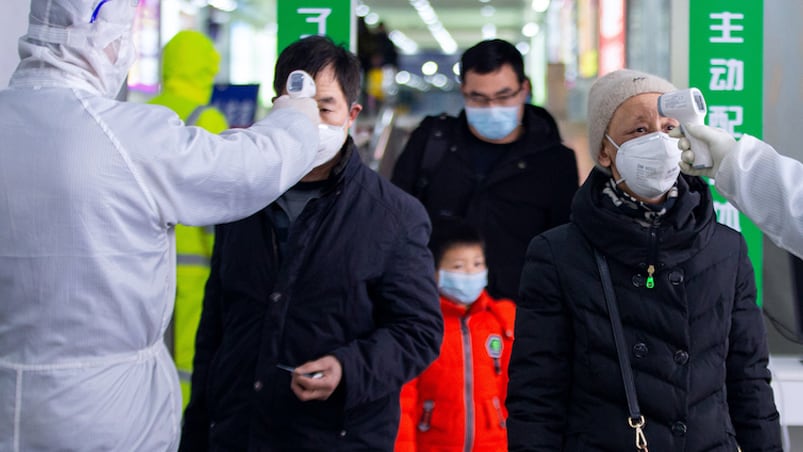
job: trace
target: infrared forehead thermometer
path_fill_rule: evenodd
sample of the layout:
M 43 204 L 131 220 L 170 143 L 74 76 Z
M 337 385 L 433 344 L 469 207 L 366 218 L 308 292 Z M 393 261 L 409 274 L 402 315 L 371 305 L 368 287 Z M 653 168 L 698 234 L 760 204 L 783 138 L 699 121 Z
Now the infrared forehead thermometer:
M 704 119 L 707 112 L 706 104 L 703 96 L 698 88 L 688 88 L 662 94 L 658 99 L 658 112 L 662 116 L 676 119 L 680 124 L 681 130 L 689 141 L 694 155 L 693 168 L 699 169 L 712 167 L 713 163 L 708 146 L 686 133 L 685 124 L 704 124 Z
M 286 84 L 286 88 L 288 95 L 292 98 L 311 98 L 315 96 L 316 92 L 316 87 L 313 79 L 309 74 L 302 70 L 295 70 L 289 74 Z

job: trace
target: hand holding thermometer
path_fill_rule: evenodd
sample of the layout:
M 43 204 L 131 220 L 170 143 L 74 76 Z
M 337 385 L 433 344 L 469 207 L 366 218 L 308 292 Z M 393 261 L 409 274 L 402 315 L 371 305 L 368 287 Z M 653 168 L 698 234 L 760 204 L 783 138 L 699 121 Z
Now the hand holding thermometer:
M 292 98 L 311 98 L 315 96 L 316 92 L 316 87 L 313 79 L 309 74 L 302 70 L 295 70 L 289 74 L 286 85 L 288 95 Z
M 323 372 L 317 371 L 319 372 L 313 372 L 307 373 L 302 375 L 308 378 L 317 379 L 322 378 L 323 376 Z M 290 372 L 291 374 L 295 372 L 295 369 L 296 368 L 281 364 L 277 364 L 276 367 L 283 370 Z
M 694 154 L 694 161 L 692 167 L 696 169 L 709 168 L 714 165 L 708 148 L 706 144 L 686 133 L 685 124 L 704 124 L 704 119 L 707 112 L 706 104 L 703 96 L 698 88 L 690 88 L 662 94 L 658 99 L 658 111 L 661 116 L 675 118 L 680 124 L 681 130 L 691 146 L 691 150 Z

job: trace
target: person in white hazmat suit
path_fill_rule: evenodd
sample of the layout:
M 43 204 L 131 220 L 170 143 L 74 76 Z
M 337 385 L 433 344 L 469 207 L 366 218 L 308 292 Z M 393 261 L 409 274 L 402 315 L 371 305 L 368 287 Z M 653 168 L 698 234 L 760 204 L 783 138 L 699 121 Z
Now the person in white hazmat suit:
M 318 109 L 313 99 L 278 99 L 273 113 L 250 128 L 227 131 L 218 136 L 196 127 L 187 127 L 166 107 L 114 101 L 134 57 L 131 36 L 136 0 L 31 0 L 28 32 L 19 41 L 20 62 L 7 89 L 0 92 L 0 366 L 0 451 L 175 451 L 179 439 L 181 398 L 176 370 L 162 340 L 172 312 L 176 269 L 173 225 L 203 225 L 229 222 L 259 211 L 316 166 Z
M 749 217 L 776 245 L 803 259 L 803 163 L 779 154 L 768 144 L 754 137 L 745 134 L 737 141 L 724 130 L 704 125 L 684 124 L 686 132 L 707 148 L 696 152 L 709 152 L 714 163 L 710 168 L 694 169 L 695 151 L 687 138 L 682 136 L 680 127 L 672 131 L 675 136 L 681 137 L 678 146 L 682 151 L 681 171 L 687 174 L 713 178 L 718 191 L 739 210 Z

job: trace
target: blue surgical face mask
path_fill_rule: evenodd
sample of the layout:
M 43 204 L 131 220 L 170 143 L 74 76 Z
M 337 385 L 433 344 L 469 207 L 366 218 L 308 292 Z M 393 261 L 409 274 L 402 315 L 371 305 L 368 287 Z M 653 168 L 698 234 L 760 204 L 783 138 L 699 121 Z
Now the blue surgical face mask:
M 513 132 L 519 124 L 518 114 L 519 114 L 520 105 L 514 106 L 468 107 L 465 108 L 468 123 L 483 137 L 492 140 L 499 140 L 507 136 Z
M 487 285 L 487 270 L 477 273 L 468 274 L 464 273 L 452 272 L 444 270 L 439 270 L 439 275 L 438 284 L 440 293 L 447 298 L 465 305 L 469 305 L 478 299 L 483 290 Z

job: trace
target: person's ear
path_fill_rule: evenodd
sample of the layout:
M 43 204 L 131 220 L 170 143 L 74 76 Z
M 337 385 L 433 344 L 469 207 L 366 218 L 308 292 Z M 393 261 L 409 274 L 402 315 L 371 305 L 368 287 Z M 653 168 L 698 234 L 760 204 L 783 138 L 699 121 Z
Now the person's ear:
M 357 118 L 362 109 L 363 108 L 361 104 L 355 103 L 353 104 L 352 104 L 349 110 L 348 117 L 348 129 L 352 126 L 354 122 Z
M 606 139 L 601 145 L 598 161 L 599 161 L 600 165 L 606 168 L 610 168 L 615 157 L 615 149 Z

